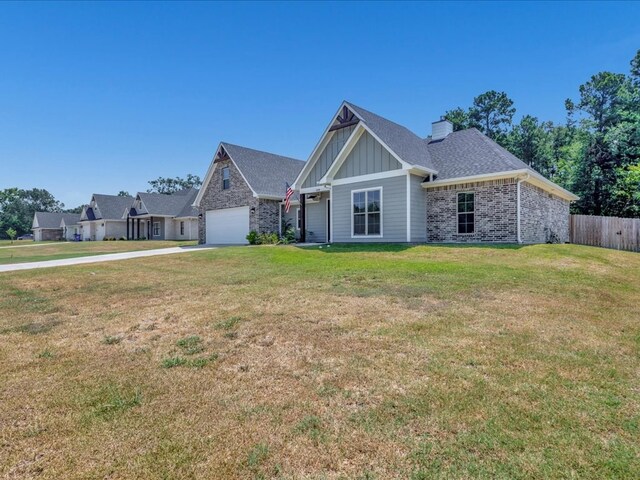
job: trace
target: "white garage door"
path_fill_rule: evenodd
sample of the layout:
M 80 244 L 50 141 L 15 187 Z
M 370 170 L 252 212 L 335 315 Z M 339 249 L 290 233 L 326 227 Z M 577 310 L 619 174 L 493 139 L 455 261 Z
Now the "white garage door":
M 244 244 L 248 243 L 246 237 L 249 232 L 249 206 L 241 207 L 206 211 L 206 244 Z

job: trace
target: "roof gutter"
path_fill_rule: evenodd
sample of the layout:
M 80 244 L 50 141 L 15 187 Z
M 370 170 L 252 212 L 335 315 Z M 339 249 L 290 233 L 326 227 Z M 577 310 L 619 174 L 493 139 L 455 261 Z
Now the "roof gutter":
M 520 169 L 493 173 L 455 178 L 451 179 L 430 181 L 422 183 L 422 187 L 428 189 L 443 186 L 455 185 L 463 183 L 480 182 L 508 178 L 517 178 L 523 175 L 527 175 L 527 181 L 545 190 L 550 192 L 559 197 L 569 201 L 577 201 L 579 197 L 547 179 L 535 171 L 528 169 Z

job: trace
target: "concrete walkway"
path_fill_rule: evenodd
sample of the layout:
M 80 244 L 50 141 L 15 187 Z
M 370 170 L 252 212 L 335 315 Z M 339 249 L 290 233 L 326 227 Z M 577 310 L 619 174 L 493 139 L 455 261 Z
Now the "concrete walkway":
M 163 255 L 184 253 L 217 248 L 213 246 L 189 246 L 185 247 L 174 247 L 148 250 L 117 253 L 52 260 L 33 262 L 0 265 L 0 273 L 5 272 L 64 266 L 69 266 L 93 263 L 114 261 L 145 257 Z

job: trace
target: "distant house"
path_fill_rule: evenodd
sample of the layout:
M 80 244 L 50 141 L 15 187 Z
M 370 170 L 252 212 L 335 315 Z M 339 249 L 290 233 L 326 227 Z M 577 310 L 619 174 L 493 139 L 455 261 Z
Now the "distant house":
M 93 194 L 90 203 L 83 208 L 79 222 L 82 228 L 82 240 L 89 241 L 100 241 L 106 238 L 116 238 L 114 239 L 126 238 L 127 230 L 127 226 L 126 219 L 122 219 L 122 213 L 132 205 L 134 198 L 130 196 L 122 196 L 98 194 Z
M 279 232 L 282 213 L 282 200 L 284 196 L 287 182 L 292 183 L 304 165 L 303 161 L 227 143 L 222 141 L 217 149 L 194 204 L 199 209 L 199 243 L 220 244 L 247 244 L 246 235 L 253 230 L 261 233 Z
M 62 237 L 68 241 L 72 241 L 77 239 L 81 239 L 81 226 L 79 222 L 80 220 L 80 214 L 71 214 L 67 213 L 63 215 L 60 223 L 60 227 L 62 230 Z
M 42 241 L 61 240 L 66 239 L 67 225 L 76 227 L 73 228 L 80 228 L 77 224 L 80 218 L 80 214 L 75 214 L 51 212 L 35 212 L 32 227 L 34 237 L 34 241 Z
M 132 203 L 124 210 L 122 217 L 126 222 L 126 239 L 137 239 L 144 238 L 152 240 L 190 240 L 198 238 L 198 210 L 192 205 L 198 193 L 197 189 L 192 188 L 169 194 L 139 192 Z

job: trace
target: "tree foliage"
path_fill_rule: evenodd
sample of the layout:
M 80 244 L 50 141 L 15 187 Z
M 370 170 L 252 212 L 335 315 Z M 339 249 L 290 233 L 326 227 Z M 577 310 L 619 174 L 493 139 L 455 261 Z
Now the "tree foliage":
M 477 96 L 468 109 L 458 107 L 446 112 L 445 117 L 453 123 L 455 131 L 474 126 L 513 153 L 537 171 L 581 197 L 572 207 L 574 213 L 631 217 L 640 217 L 640 49 L 631 61 L 629 74 L 601 72 L 594 75 L 578 88 L 577 98 L 564 101 L 567 114 L 566 123 L 562 125 L 540 120 L 532 115 L 524 115 L 517 124 L 512 124 L 515 109 L 512 102 L 504 92 L 489 91 Z
M 187 174 L 186 178 L 179 177 L 171 178 L 158 177 L 157 179 L 149 181 L 150 188 L 146 192 L 153 193 L 170 194 L 184 189 L 193 188 L 198 188 L 203 184 L 199 176 L 191 174 Z
M 35 211 L 56 212 L 61 212 L 64 208 L 64 204 L 56 200 L 53 195 L 46 190 L 35 188 L 30 190 L 26 190 L 15 188 L 11 188 L 0 191 L 0 234 L 3 238 L 7 238 L 7 230 L 11 228 L 15 230 L 18 236 L 30 232 Z

